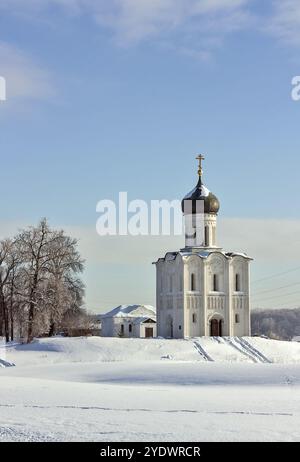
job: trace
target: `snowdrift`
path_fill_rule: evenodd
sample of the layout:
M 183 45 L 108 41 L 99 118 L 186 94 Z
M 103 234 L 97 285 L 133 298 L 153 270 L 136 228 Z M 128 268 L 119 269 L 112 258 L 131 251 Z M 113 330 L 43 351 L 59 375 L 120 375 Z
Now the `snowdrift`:
M 207 337 L 183 340 L 167 339 L 134 339 L 93 337 L 83 338 L 56 338 L 39 339 L 28 345 L 11 345 L 6 348 L 6 361 L 0 361 L 0 366 L 5 367 L 13 365 L 19 366 L 34 365 L 44 365 L 56 363 L 84 362 L 88 363 L 92 362 L 149 361 L 182 362 L 218 362 L 223 363 L 232 362 L 255 363 L 300 363 L 300 343 L 271 340 L 255 337 L 236 338 L 232 337 L 219 338 Z

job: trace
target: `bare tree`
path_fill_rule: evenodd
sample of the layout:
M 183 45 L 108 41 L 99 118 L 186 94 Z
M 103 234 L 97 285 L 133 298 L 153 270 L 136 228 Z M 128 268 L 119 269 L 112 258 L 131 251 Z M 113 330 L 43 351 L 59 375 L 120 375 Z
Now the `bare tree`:
M 77 279 L 77 274 L 83 271 L 83 263 L 77 250 L 77 241 L 65 235 L 63 231 L 51 230 L 46 220 L 44 218 L 37 227 L 32 227 L 21 232 L 16 239 L 18 249 L 22 262 L 23 280 L 23 295 L 28 307 L 27 343 L 32 340 L 36 329 L 44 334 L 47 330 L 51 336 L 55 333 L 55 326 L 62 317 L 64 312 L 74 304 L 74 284 Z M 43 326 L 34 325 L 39 321 Z
M 83 271 L 83 262 L 77 249 L 77 240 L 66 236 L 63 231 L 59 231 L 51 244 L 51 259 L 49 264 L 48 295 L 47 299 L 50 317 L 50 327 L 49 336 L 55 333 L 58 323 L 62 318 L 65 312 L 69 310 L 78 311 L 82 305 L 84 292 L 83 284 L 80 279 L 76 276 Z
M 18 259 L 14 242 L 10 239 L 6 239 L 0 242 L 0 305 L 1 317 L 2 323 L 1 330 L 4 334 L 6 341 L 8 342 L 10 338 L 9 326 L 10 320 L 9 321 L 10 316 L 9 309 L 6 296 L 7 288 L 10 284 L 13 272 L 15 272 L 17 268 L 18 264 Z
M 47 223 L 46 219 L 43 219 L 37 227 L 31 227 L 27 230 L 22 231 L 17 237 L 16 240 L 21 258 L 23 263 L 23 270 L 26 276 L 27 281 L 26 282 L 25 293 L 28 303 L 28 326 L 27 341 L 30 342 L 33 338 L 33 325 L 35 316 L 35 312 L 39 296 L 38 292 L 39 286 L 46 278 L 50 255 L 49 244 L 52 238 L 52 234 Z
M 0 242 L 0 335 L 4 333 L 6 340 L 14 339 L 16 330 L 18 330 L 18 336 L 25 339 L 30 343 L 35 335 L 54 335 L 61 326 L 66 313 L 72 313 L 72 322 L 80 318 L 82 324 L 83 312 L 82 308 L 84 293 L 84 286 L 79 276 L 83 269 L 83 262 L 77 249 L 77 240 L 65 235 L 64 231 L 51 229 L 45 218 L 36 226 L 23 230 L 15 237 L 14 241 L 7 239 Z

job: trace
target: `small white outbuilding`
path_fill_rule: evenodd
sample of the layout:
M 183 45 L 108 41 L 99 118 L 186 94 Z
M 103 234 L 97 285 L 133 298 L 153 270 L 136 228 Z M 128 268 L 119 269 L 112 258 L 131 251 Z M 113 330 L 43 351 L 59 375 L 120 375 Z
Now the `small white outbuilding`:
M 124 337 L 128 338 L 132 337 L 141 338 L 151 338 L 156 337 L 156 309 L 150 305 L 120 305 L 109 312 L 105 314 L 101 315 L 102 328 L 101 335 L 105 337 Z

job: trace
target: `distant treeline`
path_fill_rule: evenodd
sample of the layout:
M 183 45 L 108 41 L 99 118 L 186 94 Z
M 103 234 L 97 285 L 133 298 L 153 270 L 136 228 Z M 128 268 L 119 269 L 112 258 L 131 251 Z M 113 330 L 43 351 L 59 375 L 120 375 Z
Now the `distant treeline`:
M 265 335 L 271 338 L 283 340 L 291 340 L 295 336 L 300 336 L 300 308 L 295 309 L 287 309 L 265 310 L 254 310 L 251 315 L 251 321 L 252 335 Z

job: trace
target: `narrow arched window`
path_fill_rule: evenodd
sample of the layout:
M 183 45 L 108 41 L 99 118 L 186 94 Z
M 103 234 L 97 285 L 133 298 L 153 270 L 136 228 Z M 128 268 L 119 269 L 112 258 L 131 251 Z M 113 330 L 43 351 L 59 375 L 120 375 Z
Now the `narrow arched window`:
M 133 332 L 132 331 L 132 324 L 129 324 L 128 329 L 129 329 L 129 333 Z
M 195 323 L 197 322 L 197 317 L 195 313 L 193 313 L 192 318 L 192 322 Z
M 179 291 L 182 292 L 183 288 L 183 278 L 181 274 L 179 277 Z
M 205 226 L 205 246 L 209 246 L 209 227 L 207 226 Z
M 239 292 L 241 290 L 240 283 L 240 275 L 238 274 L 236 274 L 235 281 L 235 291 Z
M 239 314 L 235 314 L 235 323 L 240 323 L 240 318 Z
M 219 290 L 218 285 L 218 276 L 219 275 L 215 274 L 213 276 L 213 291 L 217 292 Z
M 190 285 L 191 291 L 195 291 L 195 275 L 193 272 L 191 275 L 191 283 Z

